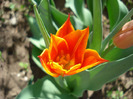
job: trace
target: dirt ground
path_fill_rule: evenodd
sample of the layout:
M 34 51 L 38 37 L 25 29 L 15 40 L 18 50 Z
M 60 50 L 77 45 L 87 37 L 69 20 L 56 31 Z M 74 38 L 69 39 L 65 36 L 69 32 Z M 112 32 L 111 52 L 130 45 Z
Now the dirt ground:
M 45 75 L 36 65 L 32 60 L 31 57 L 32 44 L 28 41 L 30 36 L 31 38 L 32 34 L 30 31 L 30 28 L 26 19 L 25 15 L 27 14 L 34 15 L 33 11 L 32 6 L 27 0 L 1 0 L 0 3 L 0 55 L 1 53 L 0 57 L 0 99 L 14 99 L 27 84 L 34 74 L 35 81 L 39 78 L 43 77 Z M 90 99 L 133 99 L 133 70 L 131 70 L 126 73 L 122 75 L 116 80 L 103 86 L 101 90 L 93 92 L 94 91 L 86 91 L 82 97 L 79 99 L 87 99 L 88 96 L 89 98 Z M 107 35 L 109 31 L 109 25 L 108 25 L 109 22 L 106 15 L 103 15 L 103 23 L 108 23 L 104 25 L 104 34 Z M 61 0 L 56 0 L 56 4 L 59 10 L 60 9 L 65 6 L 61 5 L 65 1 L 63 0 L 62 1 L 62 3 L 61 2 L 60 4 Z M 124 0 L 127 4 L 129 8 L 129 9 L 133 6 L 132 2 L 131 4 Z M 22 67 L 26 65 L 27 66 L 26 70 L 24 67 Z

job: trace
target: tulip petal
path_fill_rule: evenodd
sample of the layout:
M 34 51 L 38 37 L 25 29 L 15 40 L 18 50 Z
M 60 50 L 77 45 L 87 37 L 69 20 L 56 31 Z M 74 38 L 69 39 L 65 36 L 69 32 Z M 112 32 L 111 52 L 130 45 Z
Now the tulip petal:
M 70 70 L 67 71 L 65 75 L 72 75 L 78 73 L 75 71 L 81 67 L 81 64 L 77 64 L 73 66 L 71 66 Z
M 106 60 L 100 57 L 98 53 L 94 50 L 90 49 L 86 49 L 85 52 L 84 56 L 84 60 L 80 69 L 78 69 L 74 72 L 78 73 L 90 68 L 91 68 L 99 64 L 106 62 L 108 62 L 108 60 Z
M 62 66 L 55 62 L 52 62 L 51 67 L 54 72 L 60 75 L 64 76 L 64 75 L 67 70 L 63 69 L 63 66 Z
M 89 34 L 89 27 L 83 30 L 78 30 L 74 32 L 72 32 L 64 37 L 65 40 L 67 41 L 72 58 L 73 57 L 75 57 L 75 59 L 76 63 L 74 64 L 77 64 L 83 61 L 83 55 L 86 48 Z
M 40 61 L 43 67 L 48 74 L 54 77 L 58 77 L 59 75 L 55 73 L 51 70 L 50 66 L 47 65 L 48 60 L 49 62 L 48 49 L 46 49 L 40 54 L 42 55 L 38 56 L 40 59 Z
M 67 53 L 69 48 L 68 49 L 68 45 L 66 41 L 65 40 L 65 39 L 55 36 L 57 35 L 52 35 L 51 33 L 51 41 L 49 49 L 50 56 L 51 60 L 55 60 L 55 58 L 57 55 L 58 53 L 58 55 L 62 53 L 63 51 L 64 54 Z
M 63 38 L 64 36 L 74 31 L 75 31 L 71 23 L 70 19 L 70 15 L 68 15 L 68 19 L 66 21 L 59 29 L 56 34 L 58 36 Z
M 97 65 L 104 62 L 107 62 L 109 60 L 106 60 L 100 57 L 100 56 L 97 51 L 91 49 L 87 49 L 85 50 L 84 59 L 82 65 L 82 67 L 85 67 L 90 65 L 89 69 L 90 68 L 94 66 L 93 64 Z

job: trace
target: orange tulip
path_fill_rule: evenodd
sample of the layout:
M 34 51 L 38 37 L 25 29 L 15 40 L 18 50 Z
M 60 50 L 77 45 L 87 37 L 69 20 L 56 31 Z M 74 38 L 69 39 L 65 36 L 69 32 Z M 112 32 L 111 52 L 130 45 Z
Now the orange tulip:
M 63 77 L 68 75 L 72 75 L 83 71 L 87 69 L 91 68 L 101 63 L 106 62 L 108 61 L 100 57 L 98 53 L 94 50 L 90 49 L 86 49 L 89 33 L 89 27 L 83 30 L 77 30 L 75 31 L 70 21 L 70 15 L 67 20 L 60 28 L 57 32 L 56 35 L 51 34 L 50 44 L 49 49 L 45 49 L 41 54 L 41 55 L 37 57 L 39 57 L 42 65 L 46 72 L 50 75 L 54 77 L 63 76 Z
M 125 49 L 130 47 L 133 46 L 133 20 L 128 22 L 127 22 L 117 34 L 113 37 L 113 41 L 114 45 L 116 45 L 118 48 Z

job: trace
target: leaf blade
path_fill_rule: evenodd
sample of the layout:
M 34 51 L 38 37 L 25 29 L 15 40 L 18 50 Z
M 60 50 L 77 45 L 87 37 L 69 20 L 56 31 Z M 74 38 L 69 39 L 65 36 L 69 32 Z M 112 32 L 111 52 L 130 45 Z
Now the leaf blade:
M 42 20 L 36 7 L 36 5 L 34 5 L 34 10 L 37 22 L 41 32 L 44 38 L 45 43 L 47 48 L 49 47 L 50 42 L 50 38 L 45 26 L 46 25 L 44 25 Z
M 46 76 L 42 79 L 38 80 L 35 84 L 31 85 L 30 85 L 22 90 L 22 92 L 15 98 L 18 99 L 38 99 L 36 98 L 41 99 L 77 99 L 77 98 L 69 94 L 70 93 L 60 87 L 51 76 Z
M 90 48 L 97 50 L 99 52 L 101 48 L 102 38 L 103 33 L 102 26 L 102 5 L 101 0 L 93 0 L 93 29 L 92 40 L 90 44 Z

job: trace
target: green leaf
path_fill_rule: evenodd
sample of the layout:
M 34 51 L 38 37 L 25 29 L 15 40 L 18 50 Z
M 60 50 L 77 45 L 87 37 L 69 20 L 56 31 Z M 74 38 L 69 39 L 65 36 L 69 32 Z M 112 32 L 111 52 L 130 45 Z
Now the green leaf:
M 38 48 L 43 50 L 45 48 L 45 44 L 41 33 L 38 26 L 36 21 L 35 18 L 34 18 L 31 16 L 27 16 L 27 19 L 29 23 L 32 34 L 32 37 L 30 39 L 31 43 Z
M 122 26 L 132 17 L 133 13 L 133 7 L 126 16 L 120 21 L 110 33 L 104 40 L 102 43 L 102 47 L 100 51 L 100 53 L 104 50 L 106 46 L 115 34 L 118 33 Z
M 38 57 L 41 53 L 43 51 L 34 46 L 32 49 L 32 58 L 33 60 L 41 70 L 45 72 L 45 71 L 42 65 L 41 64 L 39 58 Z
M 103 35 L 102 31 L 103 33 L 102 28 L 102 4 L 101 0 L 93 0 L 93 29 L 92 40 L 90 44 L 90 48 L 97 50 L 99 53 L 99 50 L 101 49 L 102 37 L 103 39 L 102 35 Z
M 43 37 L 39 38 L 41 39 L 36 39 L 31 37 L 30 39 L 29 37 L 30 42 L 35 46 L 41 50 L 45 49 L 46 47 L 46 45 L 45 45 Z
M 68 15 L 65 14 L 56 9 L 55 7 L 51 6 L 50 5 L 52 17 L 57 27 L 57 29 L 62 26 L 65 21 L 67 20 L 68 16 Z M 71 23 L 73 24 L 74 28 L 78 29 L 82 29 L 84 25 L 83 24 L 81 21 L 74 16 L 70 16 Z
M 48 0 L 42 0 L 39 5 L 38 8 L 39 13 L 44 25 L 45 25 L 46 29 L 48 33 L 55 33 L 56 31 L 52 23 L 51 15 L 50 10 L 50 6 Z
M 128 12 L 128 10 L 125 5 L 124 5 L 122 1 L 118 0 L 107 0 L 107 8 L 110 22 L 110 29 L 112 30 L 121 20 Z
M 4 60 L 2 56 L 2 52 L 0 50 L 0 59 L 3 63 Z
M 92 15 L 93 15 L 93 0 L 87 0 L 87 5 Z
M 43 22 L 38 11 L 36 7 L 36 5 L 34 5 L 34 10 L 37 22 L 39 27 L 42 34 L 47 48 L 49 47 L 50 42 L 50 38 L 44 23 Z
M 119 14 L 120 12 L 119 21 L 118 22 L 122 21 L 120 20 L 123 19 L 125 15 L 129 12 L 128 9 L 124 3 L 120 0 L 119 0 L 118 4 L 119 2 L 119 7 L 120 11 Z
M 87 5 L 93 17 L 93 0 L 87 0 Z M 106 1 L 108 0 L 102 0 L 102 8 L 103 10 L 106 5 Z
M 18 99 L 79 99 L 71 95 L 70 94 L 69 92 L 63 89 L 58 85 L 57 84 L 54 79 L 50 76 L 46 76 L 42 79 L 38 80 L 35 84 L 27 86 L 26 88 L 22 90 L 20 94 L 15 98 Z
M 68 7 L 73 11 L 77 18 L 81 20 L 86 27 L 89 26 L 91 32 L 92 28 L 92 16 L 90 11 L 86 8 L 85 7 L 84 0 L 66 0 L 65 8 L 66 7 Z
M 83 9 L 84 5 L 83 2 L 85 1 L 81 0 L 66 0 L 65 7 L 69 8 L 73 11 L 76 16 L 82 20 L 83 20 Z
M 50 5 L 52 5 L 53 7 L 57 7 L 56 6 L 53 0 L 49 0 Z
M 32 16 L 28 16 L 26 17 L 29 23 L 31 31 L 33 35 L 32 34 L 33 38 L 38 39 L 40 39 L 42 36 L 40 32 L 39 28 L 35 19 L 35 18 L 32 17 Z
M 67 76 L 65 77 L 67 84 L 70 89 L 72 94 L 76 96 L 82 96 L 83 91 L 86 90 L 98 90 L 106 83 L 111 81 L 127 71 L 132 67 L 133 67 L 133 54 L 132 54 L 128 56 L 119 60 L 118 60 L 111 62 L 101 64 L 97 66 L 90 70 L 87 70 L 77 74 L 71 76 Z
M 123 58 L 131 54 L 133 54 L 133 47 L 131 47 L 127 49 L 121 49 L 116 47 L 112 49 L 107 52 L 105 52 L 107 51 L 103 52 L 101 56 L 105 59 L 109 60 L 110 61 L 119 60 L 117 59 Z
M 33 4 L 38 5 L 39 5 L 41 0 L 31 0 Z

